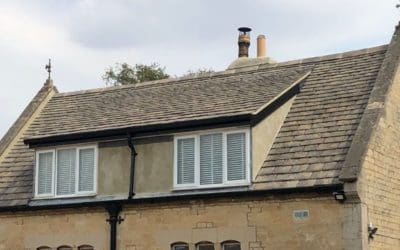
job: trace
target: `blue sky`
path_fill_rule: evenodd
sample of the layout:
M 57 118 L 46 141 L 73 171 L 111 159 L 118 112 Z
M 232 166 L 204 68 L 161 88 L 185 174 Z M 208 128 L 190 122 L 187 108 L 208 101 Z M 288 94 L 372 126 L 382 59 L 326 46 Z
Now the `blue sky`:
M 0 4 L 0 66 L 1 70 L 0 95 L 0 137 L 4 134 L 43 84 L 46 78 L 44 67 L 49 57 L 53 60 L 53 79 L 60 92 L 101 87 L 105 86 L 101 78 L 106 68 L 118 62 L 126 62 L 131 64 L 156 62 L 166 67 L 166 71 L 172 75 L 180 75 L 189 70 L 195 70 L 199 68 L 211 68 L 215 70 L 224 70 L 237 55 L 237 26 L 248 26 L 253 29 L 250 56 L 255 57 L 255 39 L 259 33 L 267 36 L 267 55 L 278 61 L 283 61 L 327 54 L 381 45 L 389 42 L 395 26 L 399 20 L 400 10 L 395 8 L 396 0 L 260 0 L 245 1 L 213 0 L 116 0 L 112 1 L 76 0 L 9 1 L 3 0 Z

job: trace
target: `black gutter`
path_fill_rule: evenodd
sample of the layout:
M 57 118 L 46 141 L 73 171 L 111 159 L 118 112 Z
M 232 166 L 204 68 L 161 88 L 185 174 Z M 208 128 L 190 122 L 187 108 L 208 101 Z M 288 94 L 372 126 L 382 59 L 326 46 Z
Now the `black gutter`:
M 120 204 L 115 202 L 106 206 L 106 208 L 109 214 L 109 219 L 107 219 L 107 223 L 108 221 L 110 225 L 110 250 L 116 250 L 117 248 L 117 224 L 120 224 L 123 220 L 119 214 L 121 212 L 122 208 Z
M 39 206 L 34 206 L 24 205 L 5 207 L 0 207 L 0 212 L 12 212 L 35 211 L 53 209 L 81 208 L 100 207 L 106 207 L 114 203 L 118 203 L 122 206 L 125 205 L 136 204 L 155 203 L 177 201 L 196 199 L 201 199 L 205 200 L 217 198 L 246 198 L 269 195 L 270 196 L 296 194 L 307 194 L 311 193 L 320 194 L 331 194 L 334 192 L 343 191 L 343 184 L 334 184 L 336 185 L 296 188 L 279 189 L 269 190 L 252 190 L 230 191 L 214 193 L 198 193 L 179 195 L 178 191 L 176 195 L 155 197 L 137 198 L 133 199 L 109 200 L 86 202 L 67 204 L 54 204 Z
M 106 138 L 126 138 L 126 134 L 134 134 L 137 136 L 141 133 L 153 133 L 155 132 L 161 134 L 170 131 L 178 131 L 176 130 L 189 131 L 201 127 L 208 126 L 213 127 L 218 126 L 222 127 L 234 124 L 249 124 L 252 116 L 251 114 L 242 114 L 238 115 L 198 120 L 194 120 L 150 125 L 107 130 L 86 132 L 79 133 L 45 137 L 37 138 L 25 139 L 24 143 L 29 145 L 31 149 L 37 146 L 49 146 L 63 144 L 67 142 L 80 142 L 91 141 Z
M 134 183 L 135 173 L 135 162 L 137 154 L 134 145 L 132 141 L 132 137 L 130 133 L 128 135 L 128 145 L 130 149 L 131 153 L 131 162 L 130 171 L 129 190 L 128 199 L 133 199 L 131 198 L 135 195 L 134 191 L 134 187 L 135 181 Z

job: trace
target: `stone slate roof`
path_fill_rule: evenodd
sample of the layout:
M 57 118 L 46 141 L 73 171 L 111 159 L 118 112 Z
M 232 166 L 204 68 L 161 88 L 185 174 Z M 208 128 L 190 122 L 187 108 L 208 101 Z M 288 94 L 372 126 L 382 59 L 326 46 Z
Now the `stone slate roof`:
M 387 46 L 374 48 L 334 55 L 275 64 L 246 65 L 246 67 L 189 79 L 167 80 L 126 87 L 117 87 L 60 94 L 53 97 L 23 136 L 25 138 L 36 138 L 67 134 L 106 130 L 131 126 L 145 126 L 149 124 L 170 123 L 170 122 L 232 116 L 239 114 L 253 114 L 300 79 L 307 76 L 302 82 L 302 86 L 277 136 L 261 170 L 257 175 L 254 189 L 269 189 L 303 187 L 338 184 L 340 170 L 366 106 L 377 75 L 386 52 Z M 26 146 L 20 138 L 17 144 L 13 147 L 0 164 L 0 206 L 23 205 L 33 196 L 33 151 Z
M 224 74 L 217 76 L 173 81 L 169 80 L 131 86 L 101 89 L 69 93 L 61 93 L 54 96 L 45 107 L 42 113 L 31 126 L 31 132 L 28 139 L 88 132 L 163 124 L 222 117 L 244 114 L 252 114 L 286 89 L 306 74 L 308 70 L 300 68 L 294 69 L 246 72 L 239 74 Z
M 4 160 L 0 162 L 0 207 L 22 205 L 26 204 L 32 196 L 33 190 L 33 173 L 34 151 L 24 144 L 22 136 L 20 137 L 5 155 Z M 7 146 L 11 143 L 18 133 L 51 91 L 57 92 L 56 88 L 50 84 L 45 84 L 28 105 L 17 120 L 5 135 L 0 142 L 1 147 L 0 156 L 4 151 Z
M 300 93 L 296 97 L 294 102 L 284 122 L 263 165 L 256 178 L 256 187 L 266 189 L 318 186 L 339 183 L 339 175 L 346 156 L 367 104 L 386 51 L 386 46 L 370 50 L 356 51 L 345 56 L 338 54 L 337 59 L 327 60 L 315 58 L 316 62 L 304 63 L 309 65 L 313 65 L 311 74 L 305 81 Z

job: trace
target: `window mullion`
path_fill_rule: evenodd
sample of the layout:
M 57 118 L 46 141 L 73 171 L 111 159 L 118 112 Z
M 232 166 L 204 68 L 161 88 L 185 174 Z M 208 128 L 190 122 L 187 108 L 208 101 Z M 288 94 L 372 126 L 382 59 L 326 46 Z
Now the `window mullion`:
M 193 138 L 195 138 L 195 185 L 198 186 L 200 185 L 200 165 L 200 142 L 199 135 L 197 135 Z
M 249 183 L 250 182 L 252 178 L 251 174 L 252 175 L 251 167 L 252 157 L 250 149 L 251 149 L 251 140 L 250 133 L 251 132 L 247 131 L 245 133 L 245 145 L 246 163 L 245 161 L 246 167 L 246 179 Z
M 226 137 L 227 139 L 227 133 L 223 133 L 223 184 L 226 184 L 227 182 L 227 142 Z
M 39 166 L 40 168 L 39 163 L 39 154 L 37 151 L 35 154 L 35 181 L 34 185 L 35 189 L 35 195 L 38 196 L 39 192 L 38 187 L 39 189 Z
M 53 179 L 53 195 L 56 196 L 57 196 L 57 177 L 58 173 L 57 168 L 58 154 L 58 150 L 54 150 L 54 162 L 53 167 L 54 165 L 54 169 L 53 174 L 54 172 Z
M 80 153 L 79 148 L 76 148 L 76 154 L 75 158 L 76 156 L 75 167 L 75 194 L 79 193 L 79 180 L 80 176 L 79 169 L 79 161 Z
M 53 150 L 52 153 L 53 153 L 52 176 L 52 184 L 51 191 L 52 189 L 51 194 L 53 196 L 55 196 L 56 192 L 56 185 L 55 181 L 56 177 L 56 161 L 57 163 L 56 158 L 56 150 Z

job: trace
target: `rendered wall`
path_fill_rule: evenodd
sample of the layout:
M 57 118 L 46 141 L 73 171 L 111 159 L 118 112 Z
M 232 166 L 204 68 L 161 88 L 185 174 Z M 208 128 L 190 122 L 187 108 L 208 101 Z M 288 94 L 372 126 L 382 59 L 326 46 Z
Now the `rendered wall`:
M 131 156 L 130 155 L 130 150 L 126 142 L 122 141 L 116 142 L 100 143 L 98 153 L 98 192 L 97 192 L 99 196 L 110 196 L 123 195 L 127 196 L 129 191 L 130 163 Z
M 143 139 L 135 141 L 135 148 L 137 152 L 135 171 L 135 190 L 136 194 L 145 193 L 170 192 L 173 187 L 173 148 L 174 148 L 172 136 L 165 136 L 161 137 L 156 137 L 147 139 Z
M 262 166 L 275 139 L 284 121 L 293 102 L 295 97 L 293 97 L 267 117 L 256 125 L 251 129 L 252 133 L 252 179 L 254 180 L 258 172 Z
M 220 243 L 226 240 L 236 240 L 240 242 L 243 250 L 291 249 L 342 249 L 342 216 L 343 206 L 330 196 L 325 198 L 317 195 L 315 197 L 255 198 L 207 200 L 193 200 L 176 202 L 132 205 L 125 207 L 121 215 L 124 220 L 118 227 L 118 244 L 117 249 L 125 250 L 168 250 L 171 243 L 179 241 L 190 243 L 190 249 L 194 250 L 195 243 L 206 240 L 214 243 L 217 250 L 220 249 Z M 30 213 L 0 214 L 0 249 L 34 249 L 39 246 L 46 245 L 54 248 L 63 244 L 67 244 L 75 247 L 81 244 L 89 244 L 94 246 L 96 250 L 105 250 L 109 248 L 109 226 L 106 221 L 107 214 L 104 209 L 84 209 L 49 211 Z M 309 218 L 301 221 L 293 219 L 293 210 L 309 209 Z
M 173 186 L 173 136 L 158 137 L 143 139 L 138 139 L 134 141 L 135 147 L 137 154 L 135 165 L 135 186 L 134 190 L 136 194 L 141 194 L 163 192 L 170 192 Z M 128 195 L 129 188 L 129 184 L 131 160 L 131 153 L 126 141 L 117 141 L 113 142 L 99 143 L 98 184 L 98 196 L 107 196 Z

